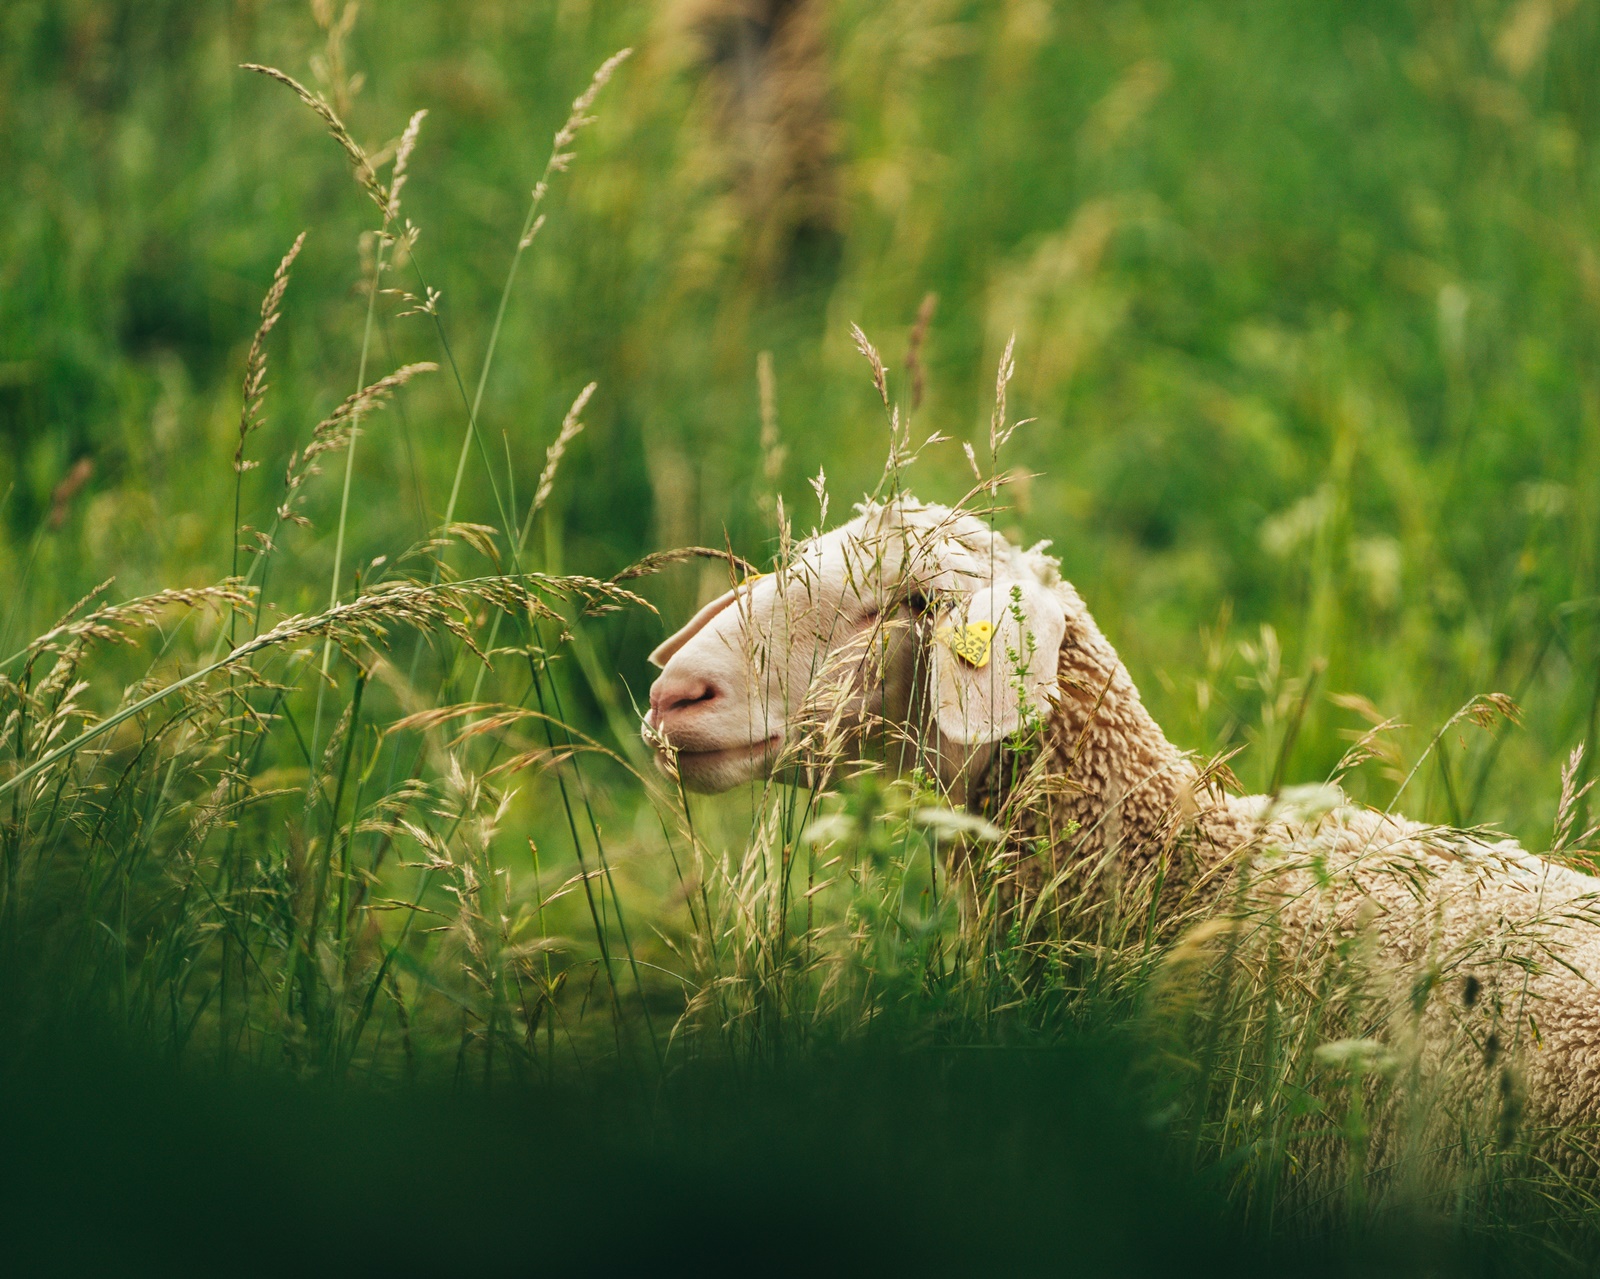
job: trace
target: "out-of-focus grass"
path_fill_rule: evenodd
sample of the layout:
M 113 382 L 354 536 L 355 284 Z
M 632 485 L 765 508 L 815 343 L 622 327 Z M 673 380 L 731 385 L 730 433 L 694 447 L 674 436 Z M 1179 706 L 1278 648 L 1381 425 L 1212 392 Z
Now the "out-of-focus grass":
M 854 1049 L 760 1074 L 701 1069 L 643 1090 L 636 1079 L 608 1074 L 494 1096 L 416 1090 L 395 1098 L 283 1086 L 258 1079 L 178 1080 L 103 1043 L 87 1055 L 83 1039 L 0 1065 L 10 1104 L 1 1127 L 9 1156 L 0 1178 L 1 1255 L 28 1272 L 281 1273 L 285 1266 L 354 1272 L 566 1267 L 600 1275 L 679 1266 L 705 1273 L 811 1274 L 821 1267 L 857 1272 L 1246 1276 L 1468 1276 L 1519 1273 L 1534 1257 L 1502 1244 L 1465 1247 L 1425 1221 L 1408 1232 L 1277 1243 L 1242 1226 L 1212 1181 L 1180 1173 L 1166 1144 L 1142 1125 L 1123 1088 L 1127 1047 L 1112 1038 L 1085 1037 L 1050 1051 L 929 1052 Z

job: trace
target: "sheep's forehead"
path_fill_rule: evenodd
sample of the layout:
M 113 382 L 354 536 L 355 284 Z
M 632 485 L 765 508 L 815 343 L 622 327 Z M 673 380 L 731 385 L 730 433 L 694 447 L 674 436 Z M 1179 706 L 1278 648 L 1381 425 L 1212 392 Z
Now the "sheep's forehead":
M 798 591 L 800 600 L 837 601 L 845 598 L 872 596 L 900 575 L 902 548 L 889 539 L 847 525 L 810 540 L 798 547 L 788 566 L 773 578 L 771 590 L 775 596 L 790 597 Z
M 950 589 L 968 588 L 995 575 L 1033 578 L 1048 586 L 1060 581 L 1058 561 L 1042 553 L 1045 543 L 1024 551 L 971 514 L 905 497 L 889 503 L 862 503 L 855 519 L 798 547 L 793 564 L 823 587 L 868 594 L 911 577 Z

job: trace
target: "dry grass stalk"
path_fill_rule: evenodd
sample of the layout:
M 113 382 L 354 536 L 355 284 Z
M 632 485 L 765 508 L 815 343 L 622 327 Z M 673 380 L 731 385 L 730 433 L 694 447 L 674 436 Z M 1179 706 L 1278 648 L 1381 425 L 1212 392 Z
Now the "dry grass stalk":
M 859 325 L 851 323 L 851 336 L 858 351 L 868 362 L 872 372 L 873 384 L 879 395 L 886 410 L 891 407 L 887 388 L 886 369 L 882 359 L 878 352 Z
M 0 783 L 1 796 L 71 756 L 119 724 L 178 693 L 204 683 L 214 674 L 240 667 L 258 653 L 310 637 L 321 637 L 350 650 L 381 640 L 393 625 L 448 632 L 484 661 L 468 621 L 482 608 L 559 621 L 561 617 L 545 598 L 582 598 L 591 608 L 620 605 L 648 607 L 639 596 L 615 584 L 577 575 L 558 577 L 525 572 L 515 577 L 494 576 L 451 583 L 387 582 L 320 614 L 291 616 L 187 676 L 158 687 Z M 143 619 L 155 616 L 157 599 L 185 602 L 221 601 L 241 607 L 248 600 L 212 589 L 192 592 L 172 591 L 119 607 L 128 618 Z M 79 637 L 110 638 L 108 630 L 93 614 L 70 629 L 56 631 Z
M 1016 339 L 1014 332 L 1008 340 L 997 369 L 995 403 L 989 430 L 989 449 L 992 460 L 1011 436 L 1018 424 L 1007 427 L 1007 396 L 1009 384 L 1015 373 L 1014 351 Z
M 1561 784 L 1551 850 L 1553 854 L 1586 854 L 1593 839 L 1600 830 L 1600 826 L 1594 826 L 1574 835 L 1574 830 L 1585 800 L 1596 784 L 1596 780 L 1581 781 L 1587 747 L 1581 742 L 1570 754 L 1562 770 Z
M 464 435 L 445 513 L 445 523 L 453 520 L 490 372 L 492 368 L 506 311 L 522 254 L 529 248 L 545 219 L 540 211 L 552 174 L 566 169 L 576 154 L 569 149 L 583 127 L 593 122 L 587 113 L 601 90 L 611 79 L 617 67 L 631 55 L 631 49 L 625 48 L 607 59 L 595 72 L 588 87 L 575 101 L 567 119 L 554 136 L 552 149 L 542 173 L 532 190 L 530 202 L 506 276 L 468 415 L 468 430 Z
M 392 170 L 387 203 L 385 209 L 385 223 L 392 223 L 398 218 L 402 191 L 407 180 L 409 159 L 416 144 L 422 122 L 428 113 L 426 109 L 419 109 L 412 115 L 398 143 Z
M 704 547 L 692 546 L 660 552 L 653 552 L 612 577 L 611 582 L 619 583 L 655 573 L 668 566 L 694 559 L 711 559 L 728 563 L 731 581 L 738 581 L 758 571 L 755 565 L 728 551 Z
M 319 94 L 313 93 L 293 77 L 275 67 L 246 62 L 241 68 L 267 76 L 287 86 L 322 119 L 329 133 L 345 152 L 354 170 L 358 182 L 381 211 L 387 214 L 391 200 L 390 194 L 378 177 L 373 165 L 363 148 L 357 143 L 332 106 Z
M 86 603 L 112 585 L 109 579 L 72 609 L 56 626 L 33 639 L 23 651 L 0 665 L 6 665 L 24 654 L 37 654 L 82 641 L 94 641 L 125 644 L 133 642 L 126 632 L 129 626 L 154 627 L 173 608 L 211 608 L 219 613 L 228 608 L 246 608 L 254 602 L 249 590 L 238 583 L 226 582 L 218 586 L 194 588 L 171 588 L 98 609 L 80 618 L 73 617 Z
M 438 366 L 430 362 L 421 362 L 405 366 L 352 394 L 314 428 L 312 441 L 302 450 L 292 453 L 286 467 L 284 497 L 277 511 L 280 520 L 306 526 L 310 523 L 298 510 L 301 489 L 310 478 L 321 472 L 316 460 L 326 454 L 340 450 L 348 444 L 358 421 L 365 414 L 382 408 L 394 392 L 418 374 L 435 371 Z
M 631 48 L 624 48 L 604 61 L 595 72 L 589 84 L 574 102 L 567 118 L 553 136 L 552 149 L 543 172 L 532 190 L 530 208 L 518 245 L 519 253 L 529 247 L 544 223 L 544 217 L 539 210 L 548 191 L 549 182 L 554 173 L 565 172 L 577 154 L 570 149 L 582 130 L 597 119 L 588 114 L 600 92 L 609 82 L 617 69 L 632 53 Z
M 281 303 L 289 281 L 290 270 L 305 241 L 306 232 L 301 232 L 277 266 L 270 287 L 261 304 L 261 321 L 254 335 L 246 361 L 238 439 L 234 462 L 235 472 L 240 474 L 260 464 L 244 460 L 244 452 L 247 437 L 262 426 L 261 412 L 266 386 L 267 361 L 266 340 L 279 321 Z
M 829 505 L 829 495 L 827 489 L 827 481 L 824 467 L 819 467 L 818 475 L 809 481 L 809 483 L 819 503 L 819 517 L 818 522 L 819 528 L 826 527 Z
M 560 462 L 568 446 L 584 428 L 580 416 L 597 387 L 597 383 L 590 382 L 579 394 L 567 412 L 556 437 L 547 450 L 546 462 L 541 472 L 532 505 L 528 517 L 530 521 L 543 507 L 551 496 Z
M 607 59 L 598 67 L 585 90 L 574 101 L 568 117 L 554 136 L 550 168 L 554 171 L 564 171 L 573 156 L 568 150 L 582 129 L 595 122 L 595 118 L 588 114 L 600 92 L 609 82 L 617 69 L 631 54 L 631 48 L 624 48 Z

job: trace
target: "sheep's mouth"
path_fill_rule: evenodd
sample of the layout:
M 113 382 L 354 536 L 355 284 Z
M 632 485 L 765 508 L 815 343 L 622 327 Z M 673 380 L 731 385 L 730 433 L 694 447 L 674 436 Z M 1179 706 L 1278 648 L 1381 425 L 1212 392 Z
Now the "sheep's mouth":
M 756 775 L 775 758 L 783 742 L 783 734 L 778 732 L 758 741 L 729 747 L 704 749 L 655 745 L 655 758 L 658 767 L 669 776 L 677 776 L 689 789 L 723 790 Z

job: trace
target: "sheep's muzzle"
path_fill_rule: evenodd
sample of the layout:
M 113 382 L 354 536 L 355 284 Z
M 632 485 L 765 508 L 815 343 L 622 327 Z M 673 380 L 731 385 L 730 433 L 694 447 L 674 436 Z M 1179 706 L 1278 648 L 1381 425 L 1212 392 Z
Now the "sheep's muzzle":
M 770 772 L 784 739 L 781 731 L 754 738 L 749 730 L 757 726 L 732 722 L 740 717 L 730 715 L 731 690 L 705 671 L 687 672 L 669 664 L 650 689 L 650 708 L 643 720 L 642 735 L 654 752 L 657 767 L 691 791 L 718 792 Z

